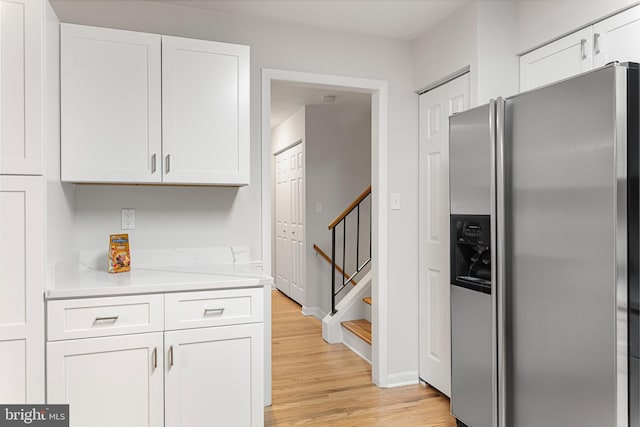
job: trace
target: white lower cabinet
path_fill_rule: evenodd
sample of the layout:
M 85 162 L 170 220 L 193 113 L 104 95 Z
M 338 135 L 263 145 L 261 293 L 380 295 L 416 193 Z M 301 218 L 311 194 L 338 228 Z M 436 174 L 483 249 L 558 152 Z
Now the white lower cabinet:
M 48 403 L 68 403 L 70 407 L 70 426 L 75 427 L 262 427 L 264 422 L 264 335 L 262 314 L 263 288 L 205 291 L 140 296 L 92 298 L 48 301 L 47 383 Z M 193 318 L 189 328 L 178 329 L 171 319 L 181 318 L 186 313 L 192 318 L 195 311 L 201 312 L 200 318 Z M 143 321 L 138 310 L 130 307 L 145 307 L 147 321 Z M 76 323 L 82 325 L 90 323 L 93 327 L 71 328 Z M 165 322 L 154 321 L 160 316 Z
M 70 403 L 70 425 L 80 427 L 163 427 L 163 374 L 162 363 L 163 333 L 154 333 L 50 342 L 47 347 L 47 387 L 49 403 Z
M 263 359 L 263 342 L 262 323 L 165 332 L 165 346 L 168 350 L 165 377 L 165 427 L 258 426 L 263 425 Z

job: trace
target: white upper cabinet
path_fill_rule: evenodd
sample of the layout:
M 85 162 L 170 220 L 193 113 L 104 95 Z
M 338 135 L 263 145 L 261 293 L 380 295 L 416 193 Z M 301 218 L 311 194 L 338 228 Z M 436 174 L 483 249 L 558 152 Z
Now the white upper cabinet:
M 208 41 L 187 39 L 109 29 L 63 24 L 61 33 L 62 161 L 62 180 L 74 182 L 190 184 L 205 185 L 245 185 L 249 183 L 249 47 Z
M 62 24 L 61 29 L 61 100 L 62 180 L 77 182 L 124 182 L 161 183 L 160 163 L 161 153 L 161 37 L 157 35 L 74 25 Z
M 640 5 L 638 5 L 564 37 L 556 41 L 532 51 L 520 57 L 520 90 L 524 91 L 555 82 L 604 65 L 611 62 L 640 62 Z
M 163 36 L 162 41 L 162 66 L 164 183 L 203 184 L 211 183 L 233 185 L 245 185 L 249 182 L 249 47 L 246 46 Z
M 31 0 L 0 0 L 0 174 L 31 175 L 42 175 L 42 169 L 42 42 L 42 2 Z
M 520 57 L 520 90 L 524 91 L 545 85 L 592 69 L 593 60 L 592 49 L 592 28 L 588 27 L 542 47 Z
M 612 61 L 627 62 L 640 62 L 640 16 L 640 7 L 635 7 L 593 25 L 594 37 L 594 67 L 603 66 Z

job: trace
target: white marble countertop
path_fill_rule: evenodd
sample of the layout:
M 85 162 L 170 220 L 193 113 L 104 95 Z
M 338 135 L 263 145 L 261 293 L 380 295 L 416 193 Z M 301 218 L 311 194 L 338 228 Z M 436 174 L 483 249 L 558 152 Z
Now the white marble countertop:
M 136 268 L 129 272 L 112 274 L 101 270 L 90 270 L 77 272 L 70 276 L 56 281 L 54 288 L 45 290 L 45 300 L 57 299 L 125 295 L 222 289 L 252 287 L 271 285 L 273 280 L 270 276 L 262 273 L 261 269 L 251 265 L 227 264 L 229 265 L 206 265 L 171 267 L 145 268 Z

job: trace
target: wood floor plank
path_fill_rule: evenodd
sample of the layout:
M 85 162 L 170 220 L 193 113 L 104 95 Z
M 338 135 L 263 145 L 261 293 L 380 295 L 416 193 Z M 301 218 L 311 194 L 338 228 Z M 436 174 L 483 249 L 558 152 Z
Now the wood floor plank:
M 400 427 L 455 427 L 455 419 L 450 415 L 449 400 L 434 389 L 417 385 L 388 389 L 382 389 L 372 385 L 370 365 L 341 344 L 330 345 L 322 339 L 320 321 L 310 316 L 302 316 L 300 306 L 279 292 L 274 290 L 272 301 L 273 405 L 265 410 L 265 426 L 308 426 L 365 427 L 369 426 Z

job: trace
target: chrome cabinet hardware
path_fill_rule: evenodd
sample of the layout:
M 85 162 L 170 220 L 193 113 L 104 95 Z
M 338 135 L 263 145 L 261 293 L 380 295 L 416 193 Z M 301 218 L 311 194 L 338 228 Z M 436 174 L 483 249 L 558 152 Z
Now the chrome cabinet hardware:
M 599 45 L 600 34 L 595 32 L 593 41 L 594 45 L 594 52 L 596 55 L 600 53 L 601 51 Z
M 156 347 L 154 347 L 152 354 L 152 365 L 155 370 L 158 366 L 158 356 L 157 358 L 158 352 L 158 348 Z
M 109 321 L 112 322 L 116 322 L 119 318 L 118 314 L 114 316 L 96 317 L 95 320 L 95 322 L 105 322 Z
M 151 172 L 152 174 L 156 172 L 156 157 L 157 157 L 155 153 L 151 156 Z
M 205 308 L 204 311 L 204 315 L 213 314 L 224 314 L 222 313 L 226 310 L 225 309 L 224 307 L 220 308 Z
M 581 39 L 581 59 L 585 59 L 587 58 L 586 47 L 587 40 L 585 39 Z

